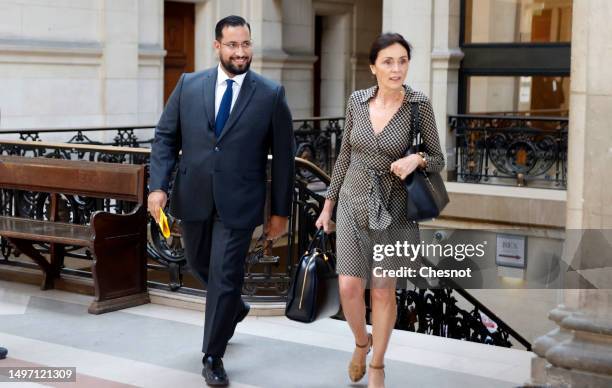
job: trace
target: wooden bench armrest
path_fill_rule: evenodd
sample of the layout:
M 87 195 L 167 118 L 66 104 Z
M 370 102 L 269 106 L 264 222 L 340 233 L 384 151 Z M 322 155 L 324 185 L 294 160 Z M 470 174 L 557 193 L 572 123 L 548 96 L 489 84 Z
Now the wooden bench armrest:
M 93 213 L 91 220 L 91 227 L 95 233 L 94 240 L 102 238 L 114 238 L 140 235 L 144 231 L 146 236 L 147 211 L 145 206 L 139 204 L 130 213 L 122 214 L 117 214 L 104 211 L 97 211 Z
M 91 221 L 91 227 L 94 233 L 92 274 L 97 280 L 94 285 L 96 297 L 88 311 L 95 314 L 116 310 L 131 305 L 139 304 L 148 302 L 146 278 L 147 264 L 146 248 L 147 244 L 147 216 L 146 205 L 138 205 L 133 211 L 127 214 L 115 214 L 102 211 L 95 212 Z

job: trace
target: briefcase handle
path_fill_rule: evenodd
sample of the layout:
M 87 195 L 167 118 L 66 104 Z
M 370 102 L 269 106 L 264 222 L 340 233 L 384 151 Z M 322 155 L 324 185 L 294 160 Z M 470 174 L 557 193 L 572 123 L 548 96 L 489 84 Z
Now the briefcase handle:
M 315 234 L 307 249 L 307 253 L 308 253 L 312 252 L 315 248 L 319 248 L 322 252 L 325 252 L 327 247 L 327 236 L 323 229 L 324 228 L 319 228 Z

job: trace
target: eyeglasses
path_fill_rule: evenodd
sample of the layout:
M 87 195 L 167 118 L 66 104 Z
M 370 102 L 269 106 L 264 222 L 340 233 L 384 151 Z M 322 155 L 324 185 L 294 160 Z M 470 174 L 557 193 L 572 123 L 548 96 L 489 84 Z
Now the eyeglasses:
M 236 49 L 237 51 L 239 47 L 241 47 L 245 50 L 247 50 L 251 48 L 253 44 L 252 41 L 248 40 L 250 41 L 245 41 L 241 43 L 237 42 L 233 42 L 225 43 L 222 42 L 220 43 L 235 51 Z

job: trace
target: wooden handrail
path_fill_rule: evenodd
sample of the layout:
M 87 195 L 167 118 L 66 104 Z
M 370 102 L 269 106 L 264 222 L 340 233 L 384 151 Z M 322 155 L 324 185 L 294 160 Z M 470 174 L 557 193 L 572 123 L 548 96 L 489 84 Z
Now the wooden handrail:
M 58 132 L 76 132 L 80 131 L 84 132 L 93 131 L 116 130 L 123 130 L 146 129 L 153 129 L 157 126 L 153 124 L 151 125 L 123 126 L 102 126 L 82 127 L 84 128 L 76 127 L 66 127 L 46 128 L 42 129 L 40 128 L 30 128 L 18 129 L 14 128 L 4 129 L 0 129 L 0 134 L 30 133 L 37 132 L 41 133 Z
M 115 146 L 109 146 L 89 144 L 50 142 L 19 140 L 8 140 L 0 139 L 0 144 L 18 146 L 40 148 L 50 148 L 81 151 L 93 151 L 111 153 L 115 153 L 126 154 L 124 153 L 147 155 L 152 151 L 148 148 L 125 147 Z

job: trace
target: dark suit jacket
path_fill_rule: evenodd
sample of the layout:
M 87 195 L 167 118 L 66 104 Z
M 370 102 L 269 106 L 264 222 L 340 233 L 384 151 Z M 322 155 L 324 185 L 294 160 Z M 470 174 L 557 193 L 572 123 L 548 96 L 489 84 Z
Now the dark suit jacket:
M 220 217 L 227 227 L 239 229 L 252 228 L 263 223 L 263 210 L 266 192 L 265 181 L 268 152 L 272 153 L 271 215 L 288 216 L 290 212 L 294 177 L 294 162 L 295 146 L 291 115 L 286 101 L 284 88 L 250 70 L 245 77 L 239 95 L 221 135 L 217 140 L 214 133 L 215 114 L 214 109 L 217 67 L 203 71 L 183 74 L 169 99 L 155 131 L 150 164 L 150 191 L 160 189 L 168 192 L 171 176 L 181 149 L 182 155 L 170 199 L 170 212 L 177 218 L 188 221 L 206 220 L 215 206 Z

